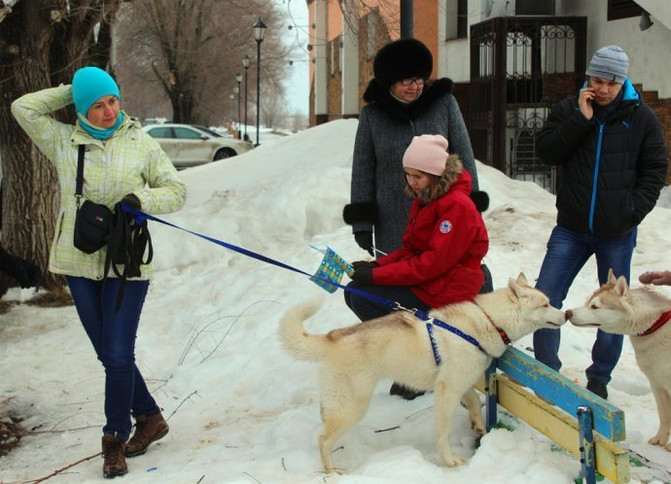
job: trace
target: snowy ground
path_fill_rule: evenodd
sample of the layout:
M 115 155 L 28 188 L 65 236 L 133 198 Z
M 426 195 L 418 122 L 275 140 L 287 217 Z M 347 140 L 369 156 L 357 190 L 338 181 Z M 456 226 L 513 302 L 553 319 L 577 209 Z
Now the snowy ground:
M 356 322 L 338 293 L 330 295 L 299 274 L 249 258 L 181 231 L 151 223 L 155 251 L 155 275 L 144 310 L 137 343 L 138 363 L 170 422 L 171 432 L 145 455 L 129 460 L 130 473 L 120 482 L 173 484 L 219 483 L 323 483 L 356 484 L 511 483 L 570 484 L 578 476 L 580 463 L 527 425 L 512 420 L 513 430 L 498 429 L 485 436 L 476 452 L 464 409 L 459 409 L 450 443 L 457 452 L 470 458 L 468 464 L 455 470 L 441 467 L 435 445 L 433 397 L 430 393 L 411 402 L 388 396 L 389 381 L 379 385 L 368 413 L 361 423 L 342 438 L 334 460 L 350 472 L 345 476 L 323 475 L 315 441 L 320 429 L 316 366 L 291 360 L 280 348 L 275 334 L 278 321 L 285 308 L 315 295 L 324 295 L 325 306 L 309 324 L 310 331 L 324 331 Z M 186 208 L 165 218 L 173 223 L 259 253 L 310 273 L 316 269 L 322 256 L 308 246 L 330 246 L 350 261 L 366 258 L 341 220 L 342 208 L 349 200 L 350 161 L 357 121 L 344 119 L 286 137 L 262 139 L 262 145 L 248 154 L 180 172 L 190 189 Z M 11 454 L 0 459 L 1 484 L 34 482 L 100 451 L 104 375 L 72 307 L 45 309 L 19 303 L 0 318 L 0 414 L 11 412 L 24 417 L 24 425 L 32 431 Z M 492 246 L 486 259 L 498 288 L 522 270 L 532 281 L 537 275 L 555 216 L 554 197 L 532 183 L 512 181 L 494 169 L 479 164 L 480 186 L 490 194 L 491 204 L 485 215 Z M 647 381 L 638 369 L 628 340 L 609 389 L 611 402 L 626 411 L 628 441 L 671 466 L 671 454 L 645 443 L 658 427 L 655 404 Z M 659 206 L 648 216 L 640 228 L 631 279 L 648 269 L 670 269 L 667 256 L 671 243 L 668 227 L 669 209 Z M 589 365 L 593 331 L 566 326 L 562 331 L 563 374 L 584 384 L 584 368 Z M 101 482 L 102 459 L 98 456 L 82 462 L 48 479 L 49 484 Z M 564 307 L 579 306 L 597 286 L 595 265 L 591 262 L 577 278 Z M 13 289 L 4 298 L 20 302 L 33 297 L 32 291 Z M 651 480 L 645 469 L 631 469 L 636 483 Z M 532 343 L 528 337 L 515 345 L 523 350 Z M 666 192 L 660 205 L 671 206 Z

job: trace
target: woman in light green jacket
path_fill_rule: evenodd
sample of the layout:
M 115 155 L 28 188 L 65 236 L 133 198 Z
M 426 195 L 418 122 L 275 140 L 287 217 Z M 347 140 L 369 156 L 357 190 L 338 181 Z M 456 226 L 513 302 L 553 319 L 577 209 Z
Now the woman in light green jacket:
M 105 370 L 105 423 L 102 441 L 104 460 L 103 475 L 109 478 L 125 474 L 127 470 L 125 458 L 145 453 L 150 443 L 168 434 L 168 426 L 135 363 L 134 346 L 141 312 L 149 284 L 150 266 L 143 266 L 140 277 L 126 281 L 120 306 L 117 311 L 116 298 L 122 281 L 112 274 L 105 279 L 105 247 L 91 254 L 84 253 L 74 246 L 74 225 L 77 206 L 75 194 L 79 144 L 85 146 L 83 198 L 113 208 L 117 201 L 151 214 L 169 213 L 180 209 L 186 201 L 186 189 L 170 160 L 155 140 L 141 130 L 139 123 L 120 110 L 119 88 L 109 74 L 95 67 L 85 67 L 75 72 L 72 85 L 50 88 L 24 95 L 12 103 L 12 113 L 23 129 L 56 168 L 60 187 L 61 203 L 49 260 L 49 270 L 65 276 L 81 321 Z M 52 113 L 73 103 L 78 119 L 75 125 L 61 123 L 52 117 Z M 136 427 L 133 437 L 129 440 L 132 425 L 131 416 L 135 417 Z

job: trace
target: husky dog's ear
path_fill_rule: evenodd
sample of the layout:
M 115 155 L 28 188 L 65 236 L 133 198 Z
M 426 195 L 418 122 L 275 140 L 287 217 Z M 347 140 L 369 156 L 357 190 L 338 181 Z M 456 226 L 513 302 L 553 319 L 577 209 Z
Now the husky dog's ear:
M 519 299 L 520 297 L 521 289 L 519 284 L 518 286 L 519 277 L 518 275 L 518 279 L 517 281 L 511 277 L 509 278 L 508 285 L 509 290 L 510 290 L 513 297 Z
M 625 277 L 624 276 L 620 276 L 616 281 L 615 286 L 615 293 L 620 297 L 628 297 L 629 289 L 627 281 Z
M 528 285 L 528 283 L 525 274 L 522 272 L 520 272 L 516 280 L 517 284 L 524 285 Z
M 617 282 L 617 278 L 616 278 L 612 269 L 613 268 L 610 268 L 608 274 L 608 284 L 613 284 L 614 286 Z

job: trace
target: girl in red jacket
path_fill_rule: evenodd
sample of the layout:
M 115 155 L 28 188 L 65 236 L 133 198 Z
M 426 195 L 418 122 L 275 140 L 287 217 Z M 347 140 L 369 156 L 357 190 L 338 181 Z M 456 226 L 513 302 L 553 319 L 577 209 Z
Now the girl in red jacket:
M 403 307 L 425 310 L 472 299 L 480 292 L 484 278 L 480 264 L 488 249 L 488 235 L 482 218 L 469 196 L 471 189 L 471 175 L 463 169 L 459 156 L 447 154 L 448 142 L 442 135 L 416 135 L 405 152 L 403 159 L 407 192 L 413 199 L 408 221 L 402 241 L 402 247 L 373 261 L 353 262 L 354 272 L 349 286 L 398 303 Z M 363 321 L 387 315 L 390 310 L 359 294 L 345 290 L 345 300 L 348 307 Z M 390 392 L 413 398 L 417 395 L 404 395 L 396 383 Z

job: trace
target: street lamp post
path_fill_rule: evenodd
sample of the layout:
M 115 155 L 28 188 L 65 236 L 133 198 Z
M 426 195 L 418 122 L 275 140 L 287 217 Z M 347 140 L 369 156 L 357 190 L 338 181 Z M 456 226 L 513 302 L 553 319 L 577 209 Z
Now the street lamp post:
M 241 88 L 242 76 L 239 72 L 236 76 L 237 87 L 238 105 L 238 123 L 237 138 L 240 139 L 242 138 L 241 123 Z
M 256 142 L 255 146 L 259 146 L 260 104 L 260 86 L 261 44 L 264 39 L 266 26 L 259 17 L 256 23 L 252 26 L 253 32 L 253 37 L 257 44 L 257 95 L 256 130 Z
M 248 103 L 247 99 L 248 87 L 248 69 L 250 65 L 250 59 L 249 55 L 245 54 L 243 58 L 243 65 L 245 70 L 245 74 L 244 78 L 245 82 L 245 89 L 244 112 L 244 137 L 243 139 L 247 140 L 247 107 Z
M 231 95 L 231 99 L 235 99 L 237 96 L 238 104 L 238 116 L 236 121 L 235 119 L 233 125 L 234 133 L 234 139 L 240 139 L 240 89 L 236 85 L 233 89 L 233 95 Z

